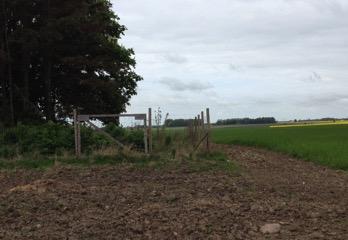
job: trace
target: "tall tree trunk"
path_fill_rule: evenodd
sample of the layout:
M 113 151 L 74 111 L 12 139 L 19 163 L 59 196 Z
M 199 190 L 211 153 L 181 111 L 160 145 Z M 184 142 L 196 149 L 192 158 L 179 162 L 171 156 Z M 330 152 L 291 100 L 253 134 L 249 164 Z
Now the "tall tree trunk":
M 24 43 L 23 47 L 22 64 L 23 83 L 23 109 L 25 112 L 29 110 L 28 102 L 30 98 L 29 83 L 29 73 L 30 57 L 28 49 L 27 44 Z
M 0 121 L 4 121 L 4 114 L 6 107 L 5 101 L 6 99 L 6 93 L 5 89 L 6 87 L 6 83 L 5 78 L 6 80 L 5 69 L 5 57 L 6 56 L 2 55 L 0 61 L 0 106 L 2 110 L 0 112 L 1 112 Z M 1 53 L 5 54 L 5 49 L 3 36 L 1 34 L 0 43 L 0 47 Z M 2 30 L 1 32 L 3 32 Z
M 54 104 L 52 94 L 53 96 L 52 87 L 52 82 L 51 78 L 52 72 L 52 61 L 50 57 L 51 56 L 47 56 L 43 58 L 44 62 L 43 69 L 43 78 L 45 86 L 45 108 L 46 116 L 47 120 L 50 120 L 55 121 L 55 117 Z
M 45 50 L 43 61 L 43 80 L 45 87 L 45 111 L 47 120 L 50 120 L 55 121 L 55 112 L 54 107 L 55 105 L 53 100 L 52 81 L 52 52 L 51 54 L 52 49 L 48 39 L 48 44 L 46 45 Z M 51 15 L 50 17 L 51 11 L 50 0 L 46 0 L 46 10 L 45 15 L 46 25 L 47 27 L 51 17 Z
M 4 24 L 3 22 L 4 30 L 4 39 L 5 49 L 7 60 L 7 85 L 9 101 L 9 107 L 10 113 L 9 111 L 10 117 L 9 115 L 10 124 L 14 125 L 15 123 L 14 105 L 13 96 L 13 87 L 12 66 L 12 62 L 9 44 L 8 35 L 8 20 L 6 11 L 5 0 L 2 1 L 2 5 Z

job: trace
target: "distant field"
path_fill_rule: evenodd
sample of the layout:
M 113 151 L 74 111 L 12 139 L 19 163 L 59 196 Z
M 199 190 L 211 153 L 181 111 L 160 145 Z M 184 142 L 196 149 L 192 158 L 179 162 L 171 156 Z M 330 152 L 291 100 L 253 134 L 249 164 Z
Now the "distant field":
M 315 126 L 321 126 L 338 125 L 348 125 L 348 120 L 340 120 L 336 121 L 314 121 L 302 122 L 294 123 L 280 124 L 270 126 L 273 128 L 281 128 L 294 127 L 298 127 Z
M 329 166 L 333 168 L 348 170 L 348 125 L 324 125 L 322 126 L 298 126 L 275 128 L 268 127 L 250 128 L 217 128 L 213 129 L 213 139 L 216 143 L 227 144 L 237 144 L 255 146 L 261 147 L 290 154 L 299 158 L 312 161 L 320 164 Z

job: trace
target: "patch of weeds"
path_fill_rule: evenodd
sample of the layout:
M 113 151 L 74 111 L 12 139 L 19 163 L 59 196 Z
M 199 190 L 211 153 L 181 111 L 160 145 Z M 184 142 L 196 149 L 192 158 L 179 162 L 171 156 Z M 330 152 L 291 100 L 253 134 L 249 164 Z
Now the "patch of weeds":
M 8 159 L 16 157 L 18 154 L 18 150 L 17 146 L 1 146 L 0 149 L 0 156 L 3 158 Z
M 206 227 L 206 232 L 207 234 L 211 234 L 213 231 L 213 226 L 211 224 L 207 224 Z
M 53 166 L 54 164 L 54 160 L 49 158 L 34 159 L 30 159 L 22 158 L 23 159 L 15 160 L 16 159 L 8 160 L 0 160 L 0 168 L 3 169 L 8 169 L 10 170 L 19 168 L 20 169 L 46 169 Z
M 169 203 L 173 203 L 177 202 L 180 198 L 174 194 L 171 194 L 173 195 L 169 195 L 166 199 L 166 202 Z
M 61 158 L 57 158 L 56 161 L 59 164 L 66 165 L 83 166 L 87 166 L 91 165 L 90 159 L 87 157 L 78 158 L 74 157 L 65 157 Z
M 238 169 L 236 165 L 226 157 L 225 153 L 217 152 L 208 153 L 186 154 L 177 154 L 176 150 L 164 152 L 158 152 L 151 155 L 147 155 L 127 150 L 128 151 L 121 151 L 110 154 L 105 154 L 87 155 L 78 159 L 70 155 L 62 156 L 48 157 L 40 155 L 22 156 L 16 159 L 4 160 L 0 160 L 0 169 L 44 169 L 58 165 L 72 165 L 86 167 L 94 165 L 112 165 L 127 164 L 137 169 L 151 168 L 156 169 L 177 169 L 183 167 L 188 167 L 190 171 L 196 172 L 211 171 L 226 171 L 234 174 Z
M 53 166 L 54 164 L 54 160 L 52 159 L 47 158 L 45 159 L 27 160 L 21 160 L 16 163 L 16 164 L 18 168 L 31 169 L 45 169 Z
M 157 154 L 147 155 L 138 156 L 128 157 L 128 158 L 126 162 L 132 164 L 134 168 L 139 169 L 149 168 L 158 169 L 162 169 L 168 166 L 168 158 L 164 157 L 162 154 L 156 153 Z
M 93 164 L 100 165 L 113 165 L 122 163 L 123 161 L 122 157 L 118 155 L 112 156 L 97 155 L 93 157 L 92 162 Z
M 225 171 L 229 173 L 237 173 L 239 169 L 238 168 L 238 167 L 234 162 L 227 158 L 227 157 L 223 152 L 219 152 L 215 151 L 217 152 L 211 152 L 209 153 L 205 152 L 194 154 L 193 153 L 187 161 L 190 170 L 197 172 L 212 171 Z

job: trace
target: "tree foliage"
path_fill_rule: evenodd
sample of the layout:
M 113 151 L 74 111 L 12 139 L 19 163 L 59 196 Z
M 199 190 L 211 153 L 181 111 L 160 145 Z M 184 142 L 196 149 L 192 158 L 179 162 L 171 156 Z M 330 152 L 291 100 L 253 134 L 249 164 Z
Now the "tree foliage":
M 193 119 L 167 119 L 165 125 L 168 127 L 186 127 L 190 125 L 193 121 Z
M 71 112 L 73 108 L 77 108 L 86 113 L 119 113 L 124 111 L 131 97 L 136 94 L 137 82 L 142 79 L 134 71 L 136 63 L 133 50 L 122 46 L 119 41 L 127 28 L 119 23 L 119 19 L 112 10 L 112 4 L 107 0 L 0 0 L 0 94 L 1 116 L 0 121 L 7 124 L 19 121 L 24 122 L 38 120 L 54 120 L 65 119 Z
M 234 125 L 254 124 L 272 124 L 276 123 L 276 119 L 273 117 L 263 117 L 254 119 L 246 118 L 235 118 L 231 119 L 219 120 L 216 122 L 216 125 Z

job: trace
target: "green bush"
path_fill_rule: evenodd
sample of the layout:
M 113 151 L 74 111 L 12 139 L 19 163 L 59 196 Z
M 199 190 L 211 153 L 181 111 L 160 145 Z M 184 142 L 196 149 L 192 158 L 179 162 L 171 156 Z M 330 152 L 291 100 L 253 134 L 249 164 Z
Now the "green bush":
M 144 148 L 144 134 L 143 130 L 137 129 L 136 130 L 132 130 L 128 131 L 128 132 L 125 138 L 125 143 L 131 145 L 132 145 L 137 148 L 142 149 Z
M 14 158 L 17 154 L 17 150 L 15 146 L 8 146 L 2 145 L 0 148 L 0 157 L 5 158 Z
M 124 128 L 120 127 L 115 124 L 111 123 L 110 123 L 105 127 L 105 131 L 109 133 L 112 136 L 117 139 L 124 139 L 126 135 L 126 130 Z
M 126 129 L 118 126 L 115 124 L 111 123 L 106 126 L 104 130 L 108 133 L 113 137 L 123 143 L 128 145 L 132 145 L 137 148 L 139 149 L 143 149 L 144 147 L 144 131 L 141 129 Z
M 72 127 L 65 125 L 50 123 L 36 126 L 29 126 L 19 125 L 14 128 L 5 129 L 0 136 L 0 141 L 2 144 L 0 151 L 0 157 L 11 157 L 15 151 L 20 154 L 30 152 L 38 152 L 44 154 L 51 154 L 61 150 L 67 150 L 72 148 L 74 143 L 73 131 Z
M 0 150 L 0 158 L 12 158 L 19 154 L 34 153 L 34 152 L 45 155 L 54 154 L 61 154 L 65 151 L 73 151 L 74 147 L 74 130 L 72 126 L 67 124 L 57 124 L 50 122 L 45 124 L 30 126 L 20 124 L 16 127 L 5 129 L 0 133 L 0 141 L 1 145 Z M 101 148 L 106 146 L 111 143 L 105 137 L 86 127 L 82 126 L 81 131 L 81 136 L 83 149 L 87 152 L 95 148 Z
M 50 122 L 44 124 L 32 126 L 19 124 L 18 126 L 12 128 L 2 129 L 0 133 L 0 158 L 13 158 L 18 155 L 23 155 L 29 153 L 35 153 L 43 155 L 50 155 L 54 154 L 61 155 L 65 152 L 74 152 L 74 127 L 68 124 L 58 124 Z M 132 145 L 137 148 L 144 148 L 144 135 L 143 130 L 139 129 L 131 130 L 119 127 L 114 124 L 108 124 L 104 130 L 110 134 L 110 135 L 126 145 Z M 88 154 L 95 150 L 107 147 L 113 144 L 111 140 L 102 134 L 86 126 L 82 125 L 81 128 L 81 137 L 82 151 Z

